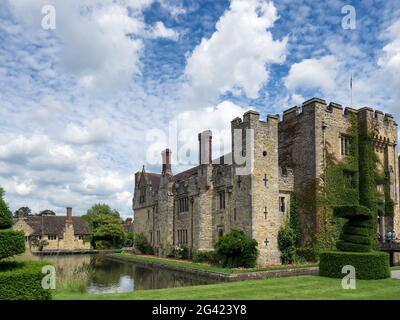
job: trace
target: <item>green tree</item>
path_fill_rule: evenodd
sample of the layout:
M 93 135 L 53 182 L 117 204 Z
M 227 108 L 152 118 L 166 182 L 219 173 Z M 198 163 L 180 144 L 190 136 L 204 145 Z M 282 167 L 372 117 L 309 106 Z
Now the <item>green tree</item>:
M 22 213 L 23 217 L 28 217 L 31 213 L 31 209 L 28 207 L 22 207 L 20 208 L 14 212 L 14 217 L 17 218 L 18 218 L 20 213 Z
M 123 246 L 125 238 L 125 233 L 123 227 L 123 221 L 119 217 L 116 211 L 106 204 L 94 204 L 91 208 L 87 210 L 87 214 L 82 217 L 88 222 L 88 223 L 91 228 L 92 232 L 90 239 L 93 246 L 98 249 L 113 248 L 119 248 Z
M 37 216 L 56 216 L 56 213 L 54 211 L 47 209 L 45 210 L 44 210 L 37 214 Z
M 12 225 L 12 214 L 8 207 L 8 206 L 3 197 L 5 193 L 4 189 L 0 187 L 0 229 L 6 229 L 11 227 Z

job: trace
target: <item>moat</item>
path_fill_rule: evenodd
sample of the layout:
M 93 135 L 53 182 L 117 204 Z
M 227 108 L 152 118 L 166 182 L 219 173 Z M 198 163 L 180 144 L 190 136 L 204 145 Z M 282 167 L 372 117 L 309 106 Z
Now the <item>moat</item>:
M 129 262 L 121 262 L 108 259 L 104 256 L 87 254 L 77 255 L 32 256 L 31 254 L 26 254 L 22 257 L 34 260 L 44 260 L 49 261 L 56 267 L 57 281 L 57 286 L 61 282 L 79 282 L 84 289 L 84 292 L 94 294 L 113 293 L 130 292 L 140 290 L 157 289 L 215 283 L 215 281 L 180 272 L 161 269 L 154 267 L 146 267 Z

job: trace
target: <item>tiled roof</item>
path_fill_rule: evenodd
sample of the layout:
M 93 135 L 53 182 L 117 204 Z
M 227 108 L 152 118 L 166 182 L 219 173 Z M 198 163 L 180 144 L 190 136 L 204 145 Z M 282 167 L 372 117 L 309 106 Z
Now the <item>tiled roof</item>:
M 33 216 L 24 218 L 25 222 L 34 230 L 32 235 L 56 235 L 62 237 L 65 230 L 66 216 Z M 86 221 L 79 217 L 72 217 L 75 235 L 86 235 L 90 233 L 89 227 Z

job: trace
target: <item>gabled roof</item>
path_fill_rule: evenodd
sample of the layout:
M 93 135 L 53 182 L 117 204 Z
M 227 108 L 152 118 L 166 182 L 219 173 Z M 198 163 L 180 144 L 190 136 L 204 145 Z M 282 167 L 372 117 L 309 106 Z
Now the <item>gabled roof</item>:
M 62 237 L 64 233 L 65 229 L 66 221 L 66 216 L 33 216 L 24 218 L 24 220 L 33 230 L 32 235 L 56 235 Z M 87 222 L 80 217 L 72 217 L 74 232 L 75 235 L 87 235 L 91 232 L 87 223 Z

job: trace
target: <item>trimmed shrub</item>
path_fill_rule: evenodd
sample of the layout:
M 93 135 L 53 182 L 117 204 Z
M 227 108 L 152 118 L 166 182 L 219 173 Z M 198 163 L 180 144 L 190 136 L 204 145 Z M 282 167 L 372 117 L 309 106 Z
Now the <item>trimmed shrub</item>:
M 220 238 L 215 245 L 216 254 L 220 257 L 220 261 L 223 267 L 227 267 L 232 268 L 241 267 L 250 268 L 255 267 L 258 254 L 257 246 L 258 244 L 256 240 L 249 237 L 242 231 L 237 230 L 233 230 Z
M 319 274 L 322 276 L 334 278 L 342 278 L 346 275 L 342 272 L 342 268 L 347 265 L 350 265 L 354 267 L 356 272 L 356 279 L 382 279 L 390 277 L 390 268 L 389 255 L 384 252 L 350 252 L 330 251 L 320 252 Z
M 147 239 L 143 234 L 140 234 L 135 236 L 134 243 L 135 248 L 139 250 L 141 253 L 146 254 L 153 254 L 154 252 L 153 248 Z
M 0 230 L 0 259 L 7 258 L 16 255 L 24 253 L 25 249 L 25 237 L 23 231 L 4 230 Z
M 279 249 L 281 252 L 281 258 L 282 264 L 289 264 L 295 262 L 296 258 L 296 246 L 295 248 L 296 240 L 296 235 L 293 229 L 289 227 L 284 227 L 279 230 L 278 235 L 278 245 Z
M 367 252 L 371 251 L 373 242 L 372 235 L 373 226 L 371 216 L 371 211 L 367 207 L 355 205 L 356 206 L 342 206 L 334 208 L 334 214 L 335 216 L 348 219 L 348 220 L 343 227 L 339 240 L 336 245 L 338 250 L 352 252 Z
M 47 300 L 51 299 L 51 294 L 50 290 L 44 289 L 42 287 L 42 280 L 44 276 L 41 271 L 43 263 L 39 262 L 0 262 L 0 300 Z
M 219 259 L 215 251 L 198 251 L 194 253 L 193 254 L 192 261 L 196 263 L 207 263 L 215 265 L 219 263 Z

